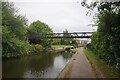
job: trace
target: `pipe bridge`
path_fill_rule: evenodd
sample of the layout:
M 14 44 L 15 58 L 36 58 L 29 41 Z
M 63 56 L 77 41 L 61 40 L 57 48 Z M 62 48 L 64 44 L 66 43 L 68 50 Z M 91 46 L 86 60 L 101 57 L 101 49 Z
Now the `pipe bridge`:
M 91 38 L 91 37 L 94 32 L 74 32 L 72 33 L 56 33 L 42 34 L 34 34 L 30 35 L 30 37 L 31 39 L 36 38 Z

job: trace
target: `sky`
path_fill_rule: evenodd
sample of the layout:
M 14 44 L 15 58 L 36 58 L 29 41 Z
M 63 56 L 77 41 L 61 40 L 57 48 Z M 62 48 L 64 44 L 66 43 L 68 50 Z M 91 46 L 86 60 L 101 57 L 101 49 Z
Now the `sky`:
M 81 5 L 81 1 L 83 0 L 8 0 L 14 2 L 15 7 L 19 9 L 19 14 L 23 15 L 24 16 L 28 19 L 28 24 L 32 23 L 34 21 L 40 20 L 40 21 L 45 23 L 49 25 L 55 33 L 56 32 L 64 32 L 62 31 L 66 29 L 70 32 L 80 32 L 89 31 L 93 31 L 97 28 L 91 26 L 87 26 L 92 23 L 93 25 L 93 18 L 95 11 L 92 11 L 91 16 L 86 16 L 86 14 L 89 10 L 86 8 L 82 6 Z

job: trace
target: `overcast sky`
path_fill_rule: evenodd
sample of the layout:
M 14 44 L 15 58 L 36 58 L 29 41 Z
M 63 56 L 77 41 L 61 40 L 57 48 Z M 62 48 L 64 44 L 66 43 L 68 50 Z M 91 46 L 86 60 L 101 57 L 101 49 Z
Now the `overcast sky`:
M 81 1 L 77 0 L 8 0 L 14 2 L 15 7 L 19 8 L 19 12 L 21 15 L 25 15 L 28 20 L 29 25 L 31 22 L 39 20 L 47 24 L 52 28 L 54 32 L 61 32 L 66 29 L 70 32 L 74 32 L 87 31 L 93 31 L 94 28 L 91 26 L 87 26 L 92 23 L 93 23 L 92 20 L 93 20 L 94 10 L 91 16 L 86 16 L 86 14 L 88 11 L 88 9 L 82 6 L 81 7 L 81 2 L 82 0 Z

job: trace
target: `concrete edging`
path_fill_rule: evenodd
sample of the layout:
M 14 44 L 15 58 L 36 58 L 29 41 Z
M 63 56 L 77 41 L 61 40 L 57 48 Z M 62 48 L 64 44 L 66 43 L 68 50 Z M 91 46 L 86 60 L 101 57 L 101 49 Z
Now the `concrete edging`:
M 57 78 L 65 78 L 65 77 L 72 67 L 73 61 L 76 56 L 77 52 L 76 50 L 76 52 L 72 57 L 67 63 L 66 65 L 60 73 Z

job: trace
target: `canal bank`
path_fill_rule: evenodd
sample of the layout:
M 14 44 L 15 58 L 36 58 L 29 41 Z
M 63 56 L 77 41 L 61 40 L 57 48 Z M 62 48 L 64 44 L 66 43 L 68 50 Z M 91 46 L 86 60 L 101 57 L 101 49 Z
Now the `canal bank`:
M 96 74 L 95 74 L 94 70 L 88 60 L 83 52 L 83 48 L 78 48 L 78 50 L 77 51 L 69 61 L 65 67 L 61 72 L 58 77 L 59 78 L 96 78 Z
M 68 74 L 72 67 L 73 61 L 77 55 L 76 54 L 78 53 L 75 53 L 72 57 L 67 63 L 65 67 L 63 69 L 59 74 L 57 78 L 66 78 L 64 77 Z

